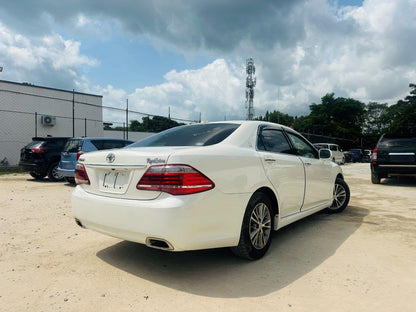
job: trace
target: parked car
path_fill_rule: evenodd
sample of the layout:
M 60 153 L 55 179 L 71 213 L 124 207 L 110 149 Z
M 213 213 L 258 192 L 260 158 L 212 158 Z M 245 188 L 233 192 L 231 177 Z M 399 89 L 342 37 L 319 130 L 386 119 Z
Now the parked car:
M 69 138 L 67 137 L 33 137 L 32 142 L 21 149 L 20 156 L 19 166 L 28 171 L 32 177 L 38 180 L 42 179 L 47 175 L 50 181 L 60 181 L 64 178 L 59 174 L 57 170 L 61 155 L 61 152 Z
M 396 136 L 383 134 L 379 140 L 372 154 L 371 169 L 371 180 L 373 184 L 379 184 L 382 178 L 386 178 L 393 175 L 411 175 L 416 176 L 416 136 Z
M 372 151 L 373 150 L 365 149 L 364 148 L 363 153 L 362 162 L 369 162 L 371 161 Z
M 318 152 L 304 137 L 290 128 L 272 123 L 257 121 L 232 122 L 228 121 L 183 126 L 172 128 L 118 150 L 93 152 L 82 155 L 76 165 L 75 178 L 77 185 L 72 194 L 72 209 L 76 222 L 79 226 L 162 250 L 178 251 L 224 247 L 232 247 L 233 252 L 242 257 L 253 260 L 263 256 L 271 245 L 273 231 L 323 209 L 333 213 L 344 211 L 349 201 L 349 188 L 343 177 L 342 169 L 330 160 L 331 154 L 328 149 L 322 149 Z
M 348 163 L 353 161 L 353 153 L 349 151 L 345 151 L 343 152 L 344 156 L 345 162 Z
M 100 150 L 115 149 L 124 147 L 135 142 L 123 139 L 105 138 L 73 138 L 68 140 L 61 154 L 61 159 L 59 165 L 57 169 L 60 175 L 65 178 L 65 180 L 72 183 L 75 182 L 74 177 L 75 167 L 78 160 L 81 155 L 88 152 Z
M 353 162 L 362 162 L 363 157 L 363 153 L 362 149 L 350 149 L 350 151 L 352 154 Z
M 331 152 L 331 160 L 336 163 L 339 164 L 344 164 L 345 162 L 345 157 L 343 151 L 339 146 L 340 145 L 329 143 L 316 143 L 315 146 L 318 150 L 323 149 L 329 149 Z

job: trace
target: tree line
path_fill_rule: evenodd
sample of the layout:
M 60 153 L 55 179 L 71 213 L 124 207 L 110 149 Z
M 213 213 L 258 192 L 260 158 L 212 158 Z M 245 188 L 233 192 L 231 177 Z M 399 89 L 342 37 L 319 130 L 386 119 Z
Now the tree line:
M 313 103 L 309 106 L 310 110 L 310 114 L 306 116 L 294 117 L 277 111 L 267 112 L 264 116 L 260 116 L 257 120 L 265 120 L 289 126 L 300 132 L 328 136 L 345 139 L 354 140 L 361 137 L 377 137 L 384 133 L 396 134 L 399 135 L 412 134 L 416 135 L 416 84 L 410 84 L 410 95 L 406 96 L 404 100 L 399 100 L 396 104 L 389 106 L 385 103 L 372 102 L 365 104 L 357 100 L 351 98 L 335 97 L 334 93 L 329 93 L 321 98 L 321 103 Z

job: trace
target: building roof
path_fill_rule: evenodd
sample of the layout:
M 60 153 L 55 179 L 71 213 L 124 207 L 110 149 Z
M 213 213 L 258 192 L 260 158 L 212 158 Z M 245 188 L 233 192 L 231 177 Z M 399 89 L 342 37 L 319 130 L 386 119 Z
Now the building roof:
M 57 88 L 53 88 L 41 86 L 39 86 L 29 83 L 23 82 L 25 83 L 20 83 L 9 81 L 4 80 L 0 80 L 0 83 L 6 83 L 23 86 L 50 90 L 65 92 L 73 94 L 72 93 L 83 95 L 98 97 L 102 98 L 103 97 L 102 95 L 98 95 L 85 93 L 75 91 L 59 89 Z

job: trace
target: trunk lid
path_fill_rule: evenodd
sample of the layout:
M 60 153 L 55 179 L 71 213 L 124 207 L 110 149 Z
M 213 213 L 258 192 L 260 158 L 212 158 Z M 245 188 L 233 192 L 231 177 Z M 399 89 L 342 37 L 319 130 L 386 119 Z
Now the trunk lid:
M 159 196 L 161 192 L 157 191 L 138 190 L 136 186 L 147 169 L 152 165 L 159 165 L 166 164 L 170 155 L 178 149 L 185 149 L 182 147 L 147 147 L 143 148 L 125 148 L 121 149 L 100 151 L 88 153 L 81 155 L 78 161 L 85 166 L 90 181 L 90 185 L 80 185 L 86 192 L 98 195 L 117 198 L 130 199 L 150 200 Z

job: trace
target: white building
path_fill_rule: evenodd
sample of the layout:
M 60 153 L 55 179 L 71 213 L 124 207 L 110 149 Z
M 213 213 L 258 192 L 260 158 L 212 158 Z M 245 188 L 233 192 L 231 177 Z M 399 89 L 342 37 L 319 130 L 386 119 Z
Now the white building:
M 0 80 L 0 161 L 6 157 L 10 165 L 18 164 L 20 157 L 20 149 L 30 142 L 34 136 L 64 136 L 68 137 L 77 136 L 103 137 L 102 106 L 102 96 L 37 86 Z M 73 106 L 75 118 L 73 120 Z

